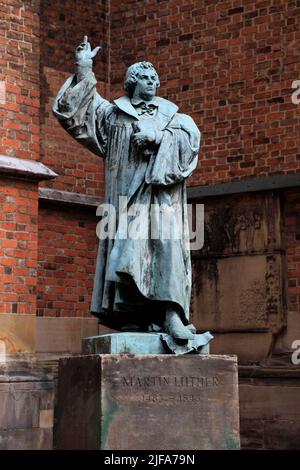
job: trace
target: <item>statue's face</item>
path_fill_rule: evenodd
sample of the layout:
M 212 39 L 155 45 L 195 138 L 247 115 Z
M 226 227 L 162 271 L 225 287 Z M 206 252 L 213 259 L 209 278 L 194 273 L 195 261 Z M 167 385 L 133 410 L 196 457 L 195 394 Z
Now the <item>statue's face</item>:
M 157 81 L 157 77 L 155 71 L 150 69 L 145 69 L 138 75 L 133 97 L 133 98 L 147 100 L 145 101 L 150 101 L 154 97 L 156 93 Z

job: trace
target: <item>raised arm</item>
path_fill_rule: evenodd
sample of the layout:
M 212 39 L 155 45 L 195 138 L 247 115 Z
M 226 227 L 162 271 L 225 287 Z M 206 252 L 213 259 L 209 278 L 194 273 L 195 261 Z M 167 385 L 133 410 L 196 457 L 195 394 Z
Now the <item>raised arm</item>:
M 67 80 L 58 93 L 53 106 L 53 112 L 61 124 L 68 133 L 83 145 L 93 152 L 100 156 L 105 156 L 107 139 L 106 124 L 107 117 L 112 107 L 110 103 L 99 95 L 96 90 L 96 79 L 92 69 L 93 65 L 93 59 L 101 48 L 99 46 L 92 50 L 87 36 L 85 36 L 82 43 L 78 46 L 75 53 L 76 73 Z

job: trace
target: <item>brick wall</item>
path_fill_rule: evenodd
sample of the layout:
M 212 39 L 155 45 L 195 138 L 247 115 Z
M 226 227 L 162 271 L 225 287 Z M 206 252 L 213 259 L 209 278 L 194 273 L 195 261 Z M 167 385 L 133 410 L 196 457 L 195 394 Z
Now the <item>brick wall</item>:
M 107 0 L 92 0 L 86 3 L 78 0 L 55 1 L 46 0 L 41 3 L 41 126 L 41 161 L 55 171 L 59 176 L 55 180 L 44 182 L 41 186 L 101 197 L 104 193 L 104 167 L 102 159 L 96 156 L 73 140 L 61 127 L 52 114 L 51 108 L 56 94 L 64 82 L 74 71 L 74 52 L 86 33 L 93 47 L 99 44 L 103 49 L 94 62 L 94 68 L 98 81 L 99 92 L 105 96 L 109 96 L 107 82 L 108 73 L 107 66 L 107 47 L 109 24 Z M 89 316 L 89 311 L 96 254 L 96 219 L 93 211 L 59 209 L 49 205 L 41 207 L 39 214 L 39 265 L 38 306 L 37 315 L 42 316 L 68 316 L 72 317 Z
M 41 127 L 42 147 L 41 160 L 59 175 L 56 179 L 50 182 L 46 182 L 41 185 L 52 188 L 79 193 L 98 196 L 102 196 L 104 192 L 104 167 L 102 159 L 86 149 L 77 142 L 76 143 L 59 124 L 52 114 L 51 108 L 55 97 L 58 91 L 70 74 L 54 69 L 48 67 L 44 67 L 44 77 L 47 81 L 47 96 L 43 96 L 45 108 L 42 112 L 43 122 Z
M 38 278 L 37 316 L 74 317 L 81 317 L 90 316 L 89 312 L 96 257 L 96 218 L 93 211 L 64 208 L 58 209 L 54 206 L 39 207 L 39 248 L 38 257 L 39 261 Z
M 182 111 L 193 115 L 202 132 L 201 163 L 189 183 L 193 185 L 237 180 L 248 177 L 294 172 L 300 168 L 299 146 L 300 142 L 299 123 L 300 107 L 291 103 L 292 81 L 298 79 L 300 6 L 300 2 L 295 0 L 264 0 L 260 1 L 244 0 L 219 1 L 179 0 L 158 1 L 154 0 L 128 0 L 121 3 L 117 0 L 111 0 L 111 73 L 112 95 L 121 93 L 123 78 L 126 68 L 135 61 L 147 59 L 155 65 L 161 78 L 160 95 L 178 103 Z
M 37 216 L 38 204 L 36 186 L 31 183 L 0 178 L 0 275 L 1 279 L 0 288 L 0 313 L 36 314 L 36 285 L 37 281 L 36 277 L 37 261 Z
M 202 142 L 199 167 L 190 180 L 191 185 L 216 183 L 272 174 L 296 172 L 299 168 L 299 119 L 300 107 L 291 103 L 292 83 L 297 77 L 300 6 L 298 1 L 222 1 L 176 0 L 162 1 L 146 0 L 142 2 L 135 0 L 84 3 L 73 0 L 66 2 L 63 10 L 59 0 L 41 2 L 41 70 L 42 160 L 60 175 L 56 180 L 43 183 L 49 187 L 95 195 L 103 195 L 103 162 L 69 137 L 52 116 L 51 107 L 55 94 L 68 75 L 74 71 L 73 50 L 87 31 L 93 45 L 102 44 L 104 51 L 95 60 L 95 70 L 99 85 L 99 91 L 105 96 L 117 97 L 123 93 L 123 79 L 127 66 L 138 60 L 147 59 L 153 62 L 161 77 L 160 94 L 179 104 L 182 111 L 192 115 L 202 131 Z M 54 315 L 58 312 L 44 306 L 43 314 Z M 296 297 L 290 285 L 290 302 Z M 47 222 L 48 231 L 55 231 L 53 227 Z M 110 44 L 108 30 L 111 23 Z M 296 283 L 294 277 L 289 284 Z M 108 51 L 111 59 L 108 65 Z M 40 238 L 41 248 L 44 241 Z
M 71 139 L 52 116 L 51 107 L 55 94 L 68 75 L 74 71 L 74 49 L 84 34 L 88 34 L 93 46 L 101 44 L 104 50 L 95 60 L 95 70 L 99 83 L 99 91 L 106 96 L 115 97 L 123 93 L 123 79 L 127 66 L 137 60 L 148 59 L 154 63 L 161 77 L 160 94 L 178 103 L 183 111 L 193 115 L 203 134 L 199 166 L 189 184 L 201 184 L 235 180 L 246 177 L 295 172 L 299 167 L 299 107 L 291 103 L 291 82 L 297 78 L 300 6 L 299 1 L 206 1 L 192 0 L 146 1 L 128 0 L 121 3 L 116 0 L 82 2 L 77 0 L 59 1 L 29 1 L 9 0 L 0 4 L 2 19 L 0 34 L 0 47 L 3 57 L 0 61 L 0 76 L 6 83 L 6 104 L 1 108 L 0 151 L 5 154 L 41 160 L 61 176 L 42 185 L 96 196 L 103 195 L 103 161 Z M 290 310 L 299 310 L 298 286 L 297 282 L 298 264 L 291 258 L 298 245 L 297 234 L 289 235 L 289 292 Z M 52 216 L 52 207 L 44 207 L 40 215 L 40 255 L 42 257 L 46 230 L 53 238 L 57 225 L 65 223 L 66 211 L 58 211 L 56 220 Z M 43 314 L 57 315 L 57 309 L 51 310 L 43 303 Z M 288 212 L 296 211 L 296 201 L 288 199 Z M 74 306 L 67 309 L 70 314 L 78 309 L 74 300 Z M 40 296 L 46 287 L 45 282 L 40 283 Z M 74 219 L 69 224 L 76 224 L 77 215 L 73 212 Z M 90 236 L 94 236 L 94 227 L 92 223 Z M 41 150 L 38 142 L 41 129 Z M 40 263 L 44 267 L 45 258 L 41 258 Z
M 74 73 L 74 52 L 86 33 L 93 46 L 100 44 L 102 48 L 102 53 L 97 55 L 94 68 L 99 84 L 99 91 L 107 97 L 107 45 L 109 25 L 108 12 L 108 0 L 91 0 L 87 2 L 76 0 L 67 0 L 63 2 L 46 0 L 41 3 L 41 114 L 42 118 L 41 129 L 41 160 L 60 175 L 54 182 L 45 183 L 46 186 L 64 190 L 95 195 L 103 195 L 103 163 L 101 159 L 82 147 L 77 143 L 61 129 L 51 110 L 54 98 L 67 77 Z
M 0 154 L 24 158 L 39 159 L 40 155 L 39 115 L 40 111 L 39 66 L 39 0 L 7 0 L 0 3 L 0 81 L 5 82 L 6 92 L 4 96 L 3 103 L 0 107 Z

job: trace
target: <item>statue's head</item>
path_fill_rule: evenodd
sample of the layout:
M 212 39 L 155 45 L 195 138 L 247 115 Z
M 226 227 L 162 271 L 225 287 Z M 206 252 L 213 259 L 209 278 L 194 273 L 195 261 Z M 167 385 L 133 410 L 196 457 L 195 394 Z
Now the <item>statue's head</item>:
M 142 99 L 148 100 L 152 99 L 155 95 L 157 89 L 160 85 L 159 77 L 155 69 L 151 63 L 143 61 L 134 64 L 129 67 L 126 74 L 124 83 L 124 87 L 127 93 L 130 98 L 135 97 L 144 98 Z

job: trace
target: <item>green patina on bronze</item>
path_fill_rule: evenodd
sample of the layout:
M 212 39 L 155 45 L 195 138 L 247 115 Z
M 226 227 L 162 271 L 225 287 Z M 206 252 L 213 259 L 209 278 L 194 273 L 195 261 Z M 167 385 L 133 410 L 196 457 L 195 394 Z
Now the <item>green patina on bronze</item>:
M 171 352 L 178 354 L 185 354 L 191 352 L 196 352 L 200 354 L 209 354 L 209 344 L 212 338 L 209 332 L 201 334 L 194 334 L 194 339 L 180 345 L 175 342 L 170 336 L 163 333 L 150 333 L 129 332 L 125 333 L 112 333 L 91 337 L 84 338 L 82 344 L 82 350 L 83 354 L 168 354 Z
M 191 269 L 186 188 L 186 180 L 197 166 L 200 137 L 200 131 L 190 116 L 178 112 L 178 105 L 155 95 L 160 84 L 158 74 L 150 62 L 139 62 L 128 68 L 124 84 L 127 95 L 110 102 L 99 95 L 96 89 L 96 79 L 92 69 L 93 59 L 100 48 L 92 50 L 86 36 L 76 51 L 76 73 L 68 79 L 59 92 L 55 101 L 53 111 L 61 124 L 77 141 L 105 160 L 105 206 L 101 211 L 103 219 L 108 206 L 113 207 L 117 216 L 113 227 L 114 237 L 100 238 L 91 307 L 91 312 L 100 319 L 101 323 L 114 329 L 130 331 L 149 331 L 150 325 L 155 324 L 177 341 L 195 340 L 195 331 L 188 327 L 190 308 L 191 284 Z M 121 221 L 124 214 L 129 215 L 130 226 L 144 234 L 139 238 L 132 237 L 127 227 L 125 237 Z M 108 227 L 112 220 L 111 214 L 108 218 Z M 166 221 L 168 216 L 173 218 L 173 222 Z M 160 232 L 168 230 L 167 237 Z M 142 218 L 139 210 L 145 211 Z M 174 228 L 180 231 L 174 235 Z M 154 206 L 160 209 L 153 211 Z

